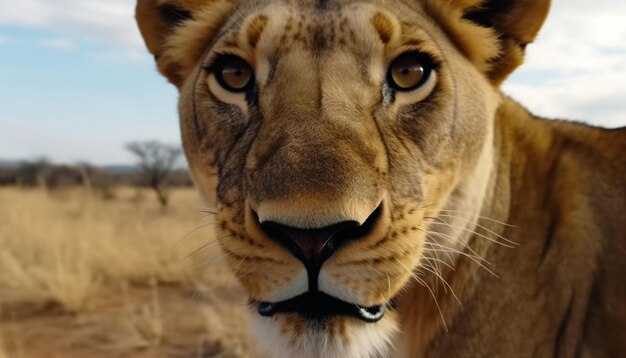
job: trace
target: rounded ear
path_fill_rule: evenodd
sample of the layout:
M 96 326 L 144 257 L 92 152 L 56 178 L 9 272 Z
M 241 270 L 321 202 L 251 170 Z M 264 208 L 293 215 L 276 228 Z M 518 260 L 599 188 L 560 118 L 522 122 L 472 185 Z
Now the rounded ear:
M 136 19 L 142 36 L 149 52 L 154 55 L 159 71 L 172 83 L 180 88 L 188 75 L 217 31 L 227 20 L 233 5 L 234 1 L 224 0 L 137 0 L 136 13 Z
M 494 85 L 500 85 L 517 67 L 523 63 L 525 49 L 528 44 L 534 41 L 548 14 L 551 0 L 425 0 L 426 10 L 440 23 L 451 38 L 464 53 L 487 75 Z
M 154 55 L 158 67 L 160 71 L 169 81 L 178 86 L 182 85 L 182 80 L 176 69 L 172 65 L 164 63 L 161 58 L 165 51 L 168 38 L 177 26 L 181 25 L 183 22 L 191 19 L 191 14 L 189 10 L 175 5 L 166 3 L 161 0 L 138 0 L 136 8 L 136 18 L 140 32 L 150 53 Z

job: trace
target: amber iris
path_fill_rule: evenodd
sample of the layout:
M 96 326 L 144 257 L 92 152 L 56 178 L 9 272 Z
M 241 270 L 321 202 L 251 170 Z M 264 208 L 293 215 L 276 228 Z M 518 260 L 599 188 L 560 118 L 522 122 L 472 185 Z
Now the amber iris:
M 398 57 L 391 65 L 389 71 L 389 80 L 394 87 L 400 90 L 412 90 L 424 84 L 429 74 L 429 69 L 422 56 L 412 53 L 407 53 Z
M 243 59 L 236 57 L 227 57 L 221 64 L 217 70 L 216 73 L 217 78 L 221 85 L 226 89 L 233 92 L 239 92 L 247 90 L 253 81 L 253 72 L 251 68 Z

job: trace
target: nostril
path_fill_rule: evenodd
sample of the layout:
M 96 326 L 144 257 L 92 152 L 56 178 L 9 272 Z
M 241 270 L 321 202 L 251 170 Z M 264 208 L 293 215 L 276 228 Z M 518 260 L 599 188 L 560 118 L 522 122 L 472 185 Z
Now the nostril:
M 266 234 L 272 239 L 291 252 L 294 256 L 302 261 L 306 264 L 320 264 L 331 256 L 337 248 L 338 233 L 347 232 L 352 228 L 358 226 L 358 223 L 351 221 L 346 221 L 322 228 L 318 229 L 301 229 L 273 222 L 267 222 L 261 223 L 261 227 Z
M 368 218 L 362 225 L 355 221 L 344 221 L 326 227 L 315 229 L 303 229 L 289 226 L 279 223 L 271 221 L 260 223 L 261 228 L 269 237 L 288 250 L 297 258 L 307 265 L 320 265 L 329 258 L 342 246 L 351 241 L 358 240 L 367 236 L 373 231 L 381 216 L 382 210 L 382 203 Z
M 374 229 L 381 216 L 382 210 L 382 204 L 377 207 L 377 208 L 366 220 L 362 225 L 356 225 L 348 227 L 343 228 L 335 234 L 335 240 L 337 246 L 341 246 L 350 241 L 358 240 L 362 238 L 366 237 L 370 235 Z

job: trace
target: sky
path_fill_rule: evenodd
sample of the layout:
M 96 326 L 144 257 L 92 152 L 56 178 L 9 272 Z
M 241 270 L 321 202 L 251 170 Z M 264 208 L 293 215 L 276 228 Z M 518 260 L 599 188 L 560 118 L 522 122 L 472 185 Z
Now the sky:
M 169 143 L 181 143 L 176 111 L 177 90 L 157 73 L 151 56 L 146 51 L 133 19 L 135 0 L 0 0 L 0 159 L 30 159 L 44 156 L 55 162 L 71 163 L 85 161 L 97 164 L 128 164 L 133 162 L 132 156 L 123 147 L 130 141 L 155 139 Z M 607 127 L 618 127 L 626 124 L 626 0 L 554 0 L 551 14 L 537 41 L 528 47 L 526 63 L 504 85 L 503 90 L 537 114 L 545 117 L 573 119 Z

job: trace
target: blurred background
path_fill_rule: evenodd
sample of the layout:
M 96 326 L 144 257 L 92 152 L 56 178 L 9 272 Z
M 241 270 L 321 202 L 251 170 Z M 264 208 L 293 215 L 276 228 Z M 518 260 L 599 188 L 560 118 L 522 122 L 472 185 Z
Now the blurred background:
M 0 357 L 235 357 L 254 356 L 245 338 L 245 303 L 214 242 L 212 212 L 199 200 L 191 184 L 181 152 L 176 110 L 177 91 L 158 74 L 152 59 L 145 50 L 133 18 L 134 0 L 0 0 Z M 554 0 L 552 12 L 537 42 L 528 48 L 527 63 L 507 81 L 504 90 L 540 116 L 572 119 L 612 128 L 626 124 L 626 2 L 615 0 Z

